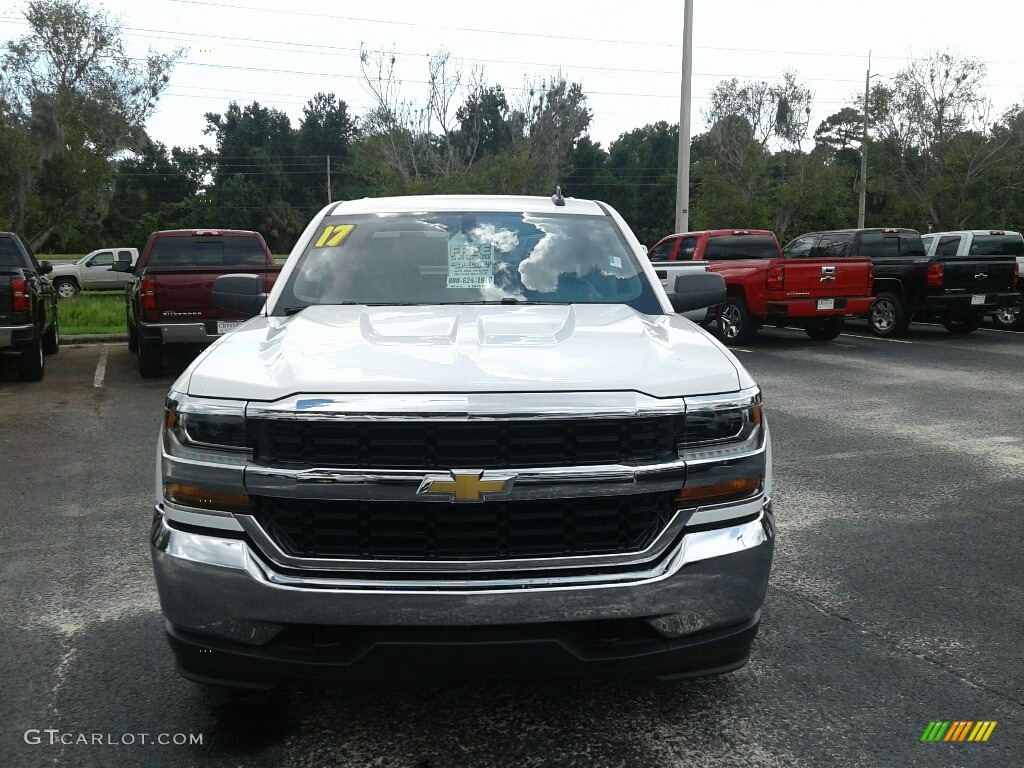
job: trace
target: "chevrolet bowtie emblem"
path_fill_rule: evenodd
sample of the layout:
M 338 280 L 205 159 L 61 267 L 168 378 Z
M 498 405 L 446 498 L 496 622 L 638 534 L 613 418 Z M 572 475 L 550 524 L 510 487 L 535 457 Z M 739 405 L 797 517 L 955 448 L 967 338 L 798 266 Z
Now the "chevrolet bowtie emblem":
M 516 480 L 516 474 L 486 473 L 481 470 L 454 470 L 443 474 L 427 474 L 418 489 L 417 494 L 443 495 L 454 501 L 467 502 L 482 502 L 484 495 L 491 496 L 496 495 L 507 496 Z

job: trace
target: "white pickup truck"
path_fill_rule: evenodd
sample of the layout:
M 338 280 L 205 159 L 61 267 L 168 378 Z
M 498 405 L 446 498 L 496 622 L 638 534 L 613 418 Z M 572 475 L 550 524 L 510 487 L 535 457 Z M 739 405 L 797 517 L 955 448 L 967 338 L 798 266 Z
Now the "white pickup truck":
M 636 238 L 618 213 L 603 203 L 555 197 L 433 196 L 353 200 L 327 205 L 302 234 L 269 296 L 259 275 L 221 275 L 212 288 L 216 306 L 257 315 L 210 345 L 170 387 L 156 453 L 156 496 L 151 538 L 154 573 L 170 642 L 185 677 L 214 686 L 268 687 L 293 681 L 615 672 L 677 678 L 726 672 L 744 665 L 759 626 L 774 548 L 771 442 L 759 387 L 733 354 L 708 333 L 677 314 L 725 301 L 725 283 L 716 274 L 681 275 L 667 294 Z
M 116 261 L 129 261 L 134 265 L 140 253 L 137 248 L 107 248 L 94 251 L 72 263 L 55 263 L 50 279 L 59 298 L 70 298 L 85 290 L 115 290 L 124 288 L 131 277 L 129 273 L 113 271 L 112 267 Z
M 1019 282 L 1024 276 L 1024 237 L 1020 232 L 1001 230 L 963 230 L 931 233 L 921 235 L 928 258 L 936 256 L 959 257 L 992 256 L 1016 256 Z M 1024 326 L 1021 315 L 1021 303 L 1015 306 L 1000 308 L 991 314 L 992 321 L 996 327 L 1008 330 L 1018 330 Z

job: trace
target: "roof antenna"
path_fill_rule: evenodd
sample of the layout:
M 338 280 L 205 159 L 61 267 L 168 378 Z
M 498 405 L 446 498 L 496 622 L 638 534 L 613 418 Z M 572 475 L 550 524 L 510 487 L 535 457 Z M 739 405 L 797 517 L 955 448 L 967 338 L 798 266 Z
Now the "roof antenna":
M 565 206 L 565 199 L 562 195 L 560 186 L 556 186 L 555 193 L 551 197 L 552 202 L 557 206 Z

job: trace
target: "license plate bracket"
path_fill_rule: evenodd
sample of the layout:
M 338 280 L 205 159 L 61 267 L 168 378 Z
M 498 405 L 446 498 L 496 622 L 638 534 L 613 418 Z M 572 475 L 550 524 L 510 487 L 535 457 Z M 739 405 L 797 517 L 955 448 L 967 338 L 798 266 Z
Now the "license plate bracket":
M 218 334 L 222 335 L 239 327 L 243 321 L 217 321 L 216 325 Z

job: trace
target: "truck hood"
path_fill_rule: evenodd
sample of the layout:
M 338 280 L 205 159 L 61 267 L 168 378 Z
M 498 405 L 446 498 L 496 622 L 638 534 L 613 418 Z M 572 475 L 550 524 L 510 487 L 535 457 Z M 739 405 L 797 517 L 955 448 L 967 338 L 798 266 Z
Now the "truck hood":
M 604 390 L 637 391 L 658 397 L 720 393 L 752 386 L 754 382 L 732 354 L 708 334 L 677 315 L 648 316 L 621 304 L 514 306 L 462 305 L 401 307 L 313 306 L 290 318 L 258 317 L 214 343 L 186 370 L 174 388 L 192 395 L 269 401 L 300 393 L 513 392 Z
M 52 272 L 48 273 L 47 277 L 52 280 L 55 276 L 66 275 L 78 275 L 80 268 L 77 262 L 71 262 L 57 263 L 51 262 L 52 268 L 53 266 Z

